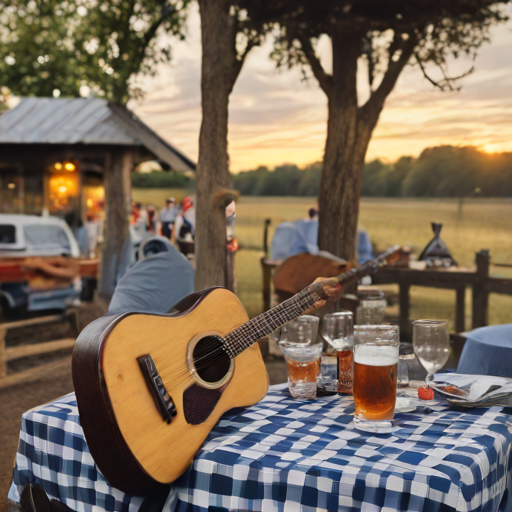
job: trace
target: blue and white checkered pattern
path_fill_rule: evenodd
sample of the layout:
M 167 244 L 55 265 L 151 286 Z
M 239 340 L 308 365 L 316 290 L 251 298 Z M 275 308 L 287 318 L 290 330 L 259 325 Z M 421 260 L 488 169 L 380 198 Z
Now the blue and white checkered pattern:
M 250 408 L 229 411 L 213 430 L 196 456 L 193 465 L 171 488 L 164 511 L 192 512 L 237 510 L 290 511 L 314 512 L 327 510 L 354 511 L 499 511 L 512 509 L 512 421 L 511 410 L 499 407 L 458 411 L 440 406 L 430 414 L 420 412 L 397 414 L 401 429 L 391 434 L 377 435 L 356 431 L 352 423 L 353 403 L 352 398 L 326 397 L 311 401 L 292 400 L 284 387 L 274 387 L 261 402 Z M 43 486 L 49 496 L 60 500 L 78 512 L 103 510 L 136 512 L 142 498 L 129 496 L 109 486 L 96 468 L 83 436 L 73 393 L 54 402 L 24 413 L 10 499 L 17 501 L 22 486 L 30 482 Z

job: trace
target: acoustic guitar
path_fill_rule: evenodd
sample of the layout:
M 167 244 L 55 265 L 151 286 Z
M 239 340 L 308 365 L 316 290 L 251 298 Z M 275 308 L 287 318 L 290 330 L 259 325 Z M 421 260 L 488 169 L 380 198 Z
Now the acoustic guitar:
M 224 412 L 232 408 L 253 405 L 267 395 L 268 377 L 257 341 L 298 316 L 327 295 L 326 288 L 338 284 L 345 285 L 377 270 L 397 248 L 393 248 L 366 264 L 334 277 L 313 283 L 291 298 L 251 320 L 237 297 L 224 288 L 215 288 L 193 294 L 184 299 L 168 314 L 128 313 L 98 319 L 87 326 L 78 337 L 72 359 L 73 379 L 82 427 L 91 453 L 99 469 L 110 484 L 129 494 L 140 495 L 161 491 L 185 472 L 205 439 Z

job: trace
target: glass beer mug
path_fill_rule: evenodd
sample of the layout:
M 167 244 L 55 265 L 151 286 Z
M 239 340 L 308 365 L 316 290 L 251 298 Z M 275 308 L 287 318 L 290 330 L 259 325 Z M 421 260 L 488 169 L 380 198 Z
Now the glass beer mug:
M 378 433 L 384 433 L 392 431 L 395 426 L 394 415 L 397 387 L 397 371 L 399 356 L 399 340 L 398 327 L 389 325 L 363 325 L 354 327 L 354 359 L 353 382 L 353 393 L 355 405 L 354 422 L 357 429 Z

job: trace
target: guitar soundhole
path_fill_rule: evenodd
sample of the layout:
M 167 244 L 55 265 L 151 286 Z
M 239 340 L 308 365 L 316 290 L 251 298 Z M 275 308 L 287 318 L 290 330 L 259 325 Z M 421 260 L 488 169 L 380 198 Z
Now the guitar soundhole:
M 193 350 L 193 359 L 195 368 L 198 376 L 206 382 L 213 383 L 220 381 L 228 372 L 230 368 L 231 360 L 227 353 L 224 351 L 222 339 L 218 336 L 206 336 L 199 340 Z

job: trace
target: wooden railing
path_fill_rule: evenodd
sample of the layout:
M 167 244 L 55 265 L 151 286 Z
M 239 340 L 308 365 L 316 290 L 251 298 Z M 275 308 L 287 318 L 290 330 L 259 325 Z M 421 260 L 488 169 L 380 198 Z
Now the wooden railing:
M 17 345 L 9 347 L 6 346 L 6 337 L 9 330 L 21 328 L 39 327 L 48 324 L 66 321 L 72 323 L 74 329 L 78 334 L 79 326 L 79 313 L 77 309 L 70 309 L 65 315 L 51 315 L 24 320 L 0 324 L 0 389 L 33 379 L 45 373 L 51 373 L 59 368 L 69 364 L 69 358 L 65 358 L 58 361 L 44 364 L 11 375 L 7 375 L 7 366 L 8 362 L 25 357 L 45 354 L 65 349 L 72 349 L 75 343 L 75 338 L 68 338 L 38 343 Z
M 476 254 L 476 268 L 470 269 L 459 268 L 447 269 L 427 269 L 419 270 L 407 268 L 397 268 L 389 267 L 381 269 L 371 277 L 373 284 L 399 284 L 399 320 L 400 330 L 404 340 L 411 339 L 410 304 L 410 286 L 415 286 L 455 290 L 456 294 L 455 321 L 455 332 L 465 332 L 465 296 L 467 287 L 472 287 L 472 329 L 488 325 L 489 293 L 512 295 L 512 278 L 490 276 L 491 257 L 488 250 L 482 250 Z M 277 263 L 262 257 L 261 262 L 263 277 L 263 284 L 262 289 L 264 310 L 269 309 L 271 304 L 271 289 L 272 273 Z M 501 263 L 494 266 L 506 267 L 510 265 Z

